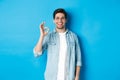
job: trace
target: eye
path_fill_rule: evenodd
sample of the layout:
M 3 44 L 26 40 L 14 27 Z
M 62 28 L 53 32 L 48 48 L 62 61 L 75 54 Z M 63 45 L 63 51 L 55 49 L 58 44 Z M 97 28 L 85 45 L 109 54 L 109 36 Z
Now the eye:
M 57 20 L 60 18 L 58 17 L 54 18 Z
M 57 20 L 61 19 L 59 20 L 64 20 L 66 18 L 64 17 L 59 18 L 61 17 L 59 17 L 54 18 Z
M 65 17 L 60 18 L 63 19 L 65 19 Z

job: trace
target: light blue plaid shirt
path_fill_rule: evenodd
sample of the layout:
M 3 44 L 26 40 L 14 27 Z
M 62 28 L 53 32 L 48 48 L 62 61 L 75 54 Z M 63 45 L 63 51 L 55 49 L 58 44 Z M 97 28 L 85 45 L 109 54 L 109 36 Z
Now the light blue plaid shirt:
M 59 34 L 55 31 L 54 31 L 50 33 L 44 38 L 42 48 L 42 53 L 45 50 L 49 51 L 47 53 L 47 62 L 45 74 L 45 80 L 57 80 L 58 65 L 59 55 L 59 49 L 60 45 Z M 65 80 L 74 80 L 75 78 L 75 70 L 76 66 L 81 66 L 81 53 L 78 39 L 76 35 L 72 32 L 67 29 L 66 31 L 66 35 L 67 49 L 67 54 L 66 58 L 65 71 L 66 69 L 65 74 Z

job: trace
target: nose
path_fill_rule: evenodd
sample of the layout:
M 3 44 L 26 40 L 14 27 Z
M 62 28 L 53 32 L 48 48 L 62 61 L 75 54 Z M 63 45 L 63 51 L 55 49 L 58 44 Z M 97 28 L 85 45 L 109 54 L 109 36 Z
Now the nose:
M 59 19 L 59 22 L 62 22 L 62 19 Z

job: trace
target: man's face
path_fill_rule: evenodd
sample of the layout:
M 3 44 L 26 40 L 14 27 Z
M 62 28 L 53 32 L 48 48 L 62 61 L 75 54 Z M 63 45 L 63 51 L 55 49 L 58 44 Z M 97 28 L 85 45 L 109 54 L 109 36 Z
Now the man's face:
M 65 28 L 66 20 L 65 15 L 62 13 L 57 13 L 55 16 L 54 22 L 56 26 L 56 28 L 61 29 Z

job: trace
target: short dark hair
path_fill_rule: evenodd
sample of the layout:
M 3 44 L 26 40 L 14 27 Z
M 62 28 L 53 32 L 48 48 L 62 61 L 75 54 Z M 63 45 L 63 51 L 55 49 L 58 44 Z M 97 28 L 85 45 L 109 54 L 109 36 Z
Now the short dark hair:
M 67 13 L 63 8 L 60 8 L 56 9 L 53 13 L 53 19 L 55 19 L 55 15 L 58 13 L 63 13 L 64 14 L 66 19 L 67 19 Z

